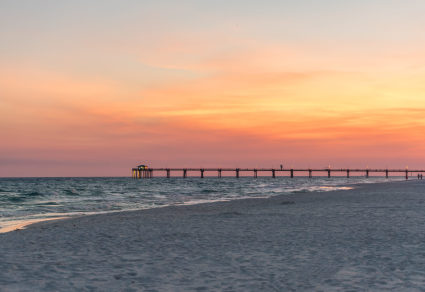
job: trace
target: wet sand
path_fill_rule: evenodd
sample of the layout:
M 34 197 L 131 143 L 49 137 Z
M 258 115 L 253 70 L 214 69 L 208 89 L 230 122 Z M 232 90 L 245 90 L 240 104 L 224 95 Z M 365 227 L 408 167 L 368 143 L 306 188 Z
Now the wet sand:
M 268 199 L 248 199 L 187 206 L 169 207 L 148 210 L 97 215 L 33 224 L 26 229 L 0 234 L 0 291 L 240 291 L 328 291 L 371 290 L 422 291 L 425 286 L 425 181 L 410 181 L 359 185 L 353 190 L 318 193 L 301 193 L 279 196 Z

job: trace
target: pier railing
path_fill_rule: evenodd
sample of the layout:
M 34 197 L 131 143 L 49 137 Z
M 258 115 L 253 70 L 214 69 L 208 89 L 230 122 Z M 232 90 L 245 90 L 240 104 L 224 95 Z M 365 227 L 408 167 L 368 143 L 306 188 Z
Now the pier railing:
M 309 178 L 313 177 L 313 173 L 326 173 L 328 178 L 332 178 L 332 173 L 338 173 L 349 178 L 352 173 L 362 173 L 367 178 L 373 173 L 382 173 L 387 178 L 392 174 L 403 174 L 407 180 L 410 175 L 416 174 L 421 178 L 425 170 L 419 169 L 371 169 L 367 168 L 365 169 L 355 168 L 351 169 L 347 168 L 342 168 L 338 169 L 334 168 L 293 168 L 289 169 L 279 168 L 132 168 L 132 178 L 150 178 L 154 177 L 154 173 L 163 172 L 167 178 L 171 178 L 171 172 L 179 172 L 182 178 L 188 178 L 188 172 L 198 172 L 200 178 L 204 178 L 206 172 L 215 172 L 220 179 L 222 176 L 223 172 L 229 172 L 234 173 L 235 177 L 239 178 L 241 173 L 251 173 L 254 178 L 257 178 L 259 172 L 264 173 L 264 172 L 269 173 L 275 179 L 277 173 L 287 173 L 288 177 L 294 178 L 295 174 L 300 172 L 307 173 Z

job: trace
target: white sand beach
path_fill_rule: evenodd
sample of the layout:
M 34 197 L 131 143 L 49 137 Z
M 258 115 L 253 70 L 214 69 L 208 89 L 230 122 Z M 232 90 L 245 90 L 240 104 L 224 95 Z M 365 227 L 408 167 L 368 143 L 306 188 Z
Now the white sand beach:
M 97 215 L 33 224 L 26 229 L 0 234 L 0 291 L 7 291 L 362 291 L 366 290 L 423 291 L 425 284 L 425 183 L 420 181 L 357 185 L 353 190 L 316 193 L 300 193 L 264 199 L 249 199 L 194 205 Z

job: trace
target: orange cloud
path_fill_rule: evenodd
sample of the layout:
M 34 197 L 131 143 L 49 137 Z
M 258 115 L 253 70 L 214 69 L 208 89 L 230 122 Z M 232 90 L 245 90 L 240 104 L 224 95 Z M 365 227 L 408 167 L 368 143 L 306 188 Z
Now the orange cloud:
M 87 163 L 93 169 L 105 169 L 106 160 L 124 172 L 134 161 L 145 160 L 151 164 L 164 166 L 179 165 L 235 165 L 258 166 L 274 164 L 278 160 L 302 166 L 328 165 L 355 166 L 393 164 L 403 167 L 407 162 L 412 166 L 425 162 L 425 146 L 423 135 L 425 128 L 424 108 L 419 107 L 424 97 L 423 73 L 419 68 L 406 71 L 374 71 L 369 67 L 362 71 L 339 70 L 335 64 L 320 70 L 301 61 L 303 70 L 287 70 L 284 65 L 288 60 L 288 68 L 294 67 L 298 59 L 290 61 L 291 51 L 280 54 L 275 55 L 245 54 L 228 57 L 208 58 L 202 62 L 193 61 L 186 67 L 195 73 L 191 78 L 169 78 L 151 85 L 114 82 L 102 77 L 87 79 L 70 74 L 62 74 L 32 67 L 3 67 L 0 71 L 0 129 L 4 138 L 0 147 L 1 158 L 7 157 L 7 163 L 27 161 L 46 161 L 46 165 L 53 165 L 52 161 L 75 164 L 75 172 Z

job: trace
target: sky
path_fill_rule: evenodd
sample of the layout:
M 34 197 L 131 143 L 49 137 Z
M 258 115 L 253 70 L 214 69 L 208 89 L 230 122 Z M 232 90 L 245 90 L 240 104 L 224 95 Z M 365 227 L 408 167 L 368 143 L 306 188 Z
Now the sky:
M 124 0 L 59 1 L 1 0 L 0 8 L 0 176 L 127 176 L 134 165 L 145 164 L 154 167 L 277 167 L 356 167 L 425 168 L 425 0 L 345 0 L 254 1 L 246 0 L 146 1 Z

